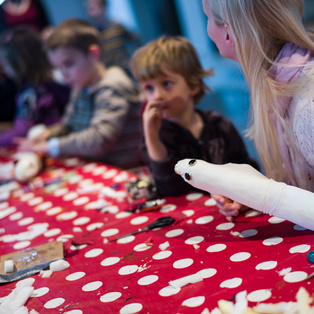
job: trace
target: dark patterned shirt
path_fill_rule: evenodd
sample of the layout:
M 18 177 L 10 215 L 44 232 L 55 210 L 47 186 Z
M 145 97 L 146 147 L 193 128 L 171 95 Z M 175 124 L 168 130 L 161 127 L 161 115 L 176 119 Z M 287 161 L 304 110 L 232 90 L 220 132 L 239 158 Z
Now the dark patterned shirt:
M 145 145 L 145 141 L 143 141 L 142 146 L 143 157 L 150 170 L 155 181 L 160 195 L 165 196 L 169 195 L 174 196 L 186 193 L 194 188 L 174 172 L 174 166 L 180 159 L 189 158 L 201 159 L 214 164 L 222 164 L 230 162 L 235 163 L 244 163 L 249 164 L 258 169 L 257 163 L 249 157 L 244 143 L 239 133 L 230 121 L 216 112 L 212 111 L 205 112 L 197 110 L 204 122 L 204 126 L 199 139 L 195 138 L 190 131 L 168 120 L 163 120 L 160 135 L 161 140 L 167 148 L 168 152 L 168 160 L 161 162 L 155 162 L 149 158 Z

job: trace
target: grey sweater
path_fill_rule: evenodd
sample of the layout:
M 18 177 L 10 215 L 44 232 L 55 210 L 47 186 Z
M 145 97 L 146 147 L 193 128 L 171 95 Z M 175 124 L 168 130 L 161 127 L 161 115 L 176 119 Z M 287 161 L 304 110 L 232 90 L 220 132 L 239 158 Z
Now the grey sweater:
M 106 72 L 105 76 L 98 83 L 87 90 L 80 91 L 79 93 L 73 93 L 61 123 L 52 127 L 51 129 L 53 137 L 59 137 L 60 155 L 83 157 L 89 159 L 99 161 L 125 169 L 137 166 L 141 164 L 141 160 L 139 152 L 139 145 L 142 132 L 141 128 L 140 111 L 142 100 L 141 94 L 136 86 L 120 67 L 111 67 Z

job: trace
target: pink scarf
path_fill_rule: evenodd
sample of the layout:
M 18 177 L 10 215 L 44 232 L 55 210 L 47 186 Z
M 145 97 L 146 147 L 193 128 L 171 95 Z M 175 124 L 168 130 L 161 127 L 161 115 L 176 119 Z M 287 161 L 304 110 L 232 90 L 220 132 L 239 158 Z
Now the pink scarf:
M 294 82 L 298 79 L 307 64 L 311 58 L 311 51 L 301 47 L 291 42 L 286 42 L 277 57 L 275 62 L 280 64 L 277 67 L 276 63 L 270 67 L 269 72 L 277 82 L 287 83 Z M 274 114 L 270 111 L 270 116 L 275 125 L 279 150 L 283 160 L 284 166 L 289 176 L 288 180 L 290 184 L 296 185 L 296 180 L 294 174 L 292 162 L 287 143 L 285 137 L 284 130 L 280 122 L 276 119 Z M 280 96 L 278 103 L 279 107 L 277 110 L 281 117 L 288 119 L 288 111 L 291 103 L 292 97 Z M 290 67 L 280 66 L 281 65 L 291 65 Z M 295 68 L 291 66 L 295 64 Z

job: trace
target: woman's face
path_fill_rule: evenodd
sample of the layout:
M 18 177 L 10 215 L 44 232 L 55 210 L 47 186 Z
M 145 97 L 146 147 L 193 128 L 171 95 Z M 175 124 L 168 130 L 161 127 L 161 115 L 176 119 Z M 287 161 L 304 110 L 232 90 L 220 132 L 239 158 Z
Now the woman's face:
M 237 57 L 236 53 L 233 38 L 229 26 L 226 24 L 220 25 L 216 25 L 213 14 L 212 10 L 207 1 L 203 0 L 203 8 L 204 12 L 207 17 L 207 33 L 210 38 L 216 45 L 221 55 L 222 56 L 237 61 Z

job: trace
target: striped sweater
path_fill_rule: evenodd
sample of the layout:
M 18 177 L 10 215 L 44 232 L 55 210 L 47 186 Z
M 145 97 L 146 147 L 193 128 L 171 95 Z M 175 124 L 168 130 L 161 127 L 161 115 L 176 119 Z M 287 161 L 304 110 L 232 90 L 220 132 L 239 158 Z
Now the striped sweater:
M 138 166 L 142 163 L 139 152 L 139 145 L 142 132 L 141 130 L 140 109 L 142 101 L 140 92 L 131 80 L 120 67 L 111 67 L 106 72 L 105 76 L 96 85 L 91 88 L 72 95 L 71 99 L 61 123 L 52 127 L 51 129 L 53 137 L 59 137 L 60 155 L 77 156 L 110 164 L 125 169 Z

